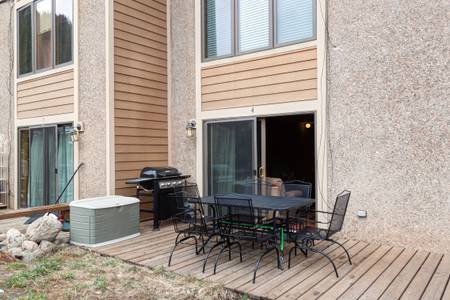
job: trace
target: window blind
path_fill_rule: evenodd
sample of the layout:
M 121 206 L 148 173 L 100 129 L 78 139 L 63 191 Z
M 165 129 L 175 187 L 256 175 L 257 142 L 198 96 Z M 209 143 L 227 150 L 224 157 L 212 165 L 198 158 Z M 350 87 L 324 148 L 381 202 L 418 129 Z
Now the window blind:
M 206 31 L 205 42 L 206 47 L 205 51 L 206 57 L 218 57 L 232 54 L 232 0 L 207 0 L 205 3 Z
M 276 43 L 280 44 L 303 40 L 312 39 L 314 36 L 314 19 L 313 14 L 314 10 L 313 5 L 313 0 L 276 0 Z
M 244 52 L 256 49 L 270 47 L 270 41 L 270 0 L 238 0 L 238 36 L 239 38 L 238 43 L 239 47 L 238 52 Z

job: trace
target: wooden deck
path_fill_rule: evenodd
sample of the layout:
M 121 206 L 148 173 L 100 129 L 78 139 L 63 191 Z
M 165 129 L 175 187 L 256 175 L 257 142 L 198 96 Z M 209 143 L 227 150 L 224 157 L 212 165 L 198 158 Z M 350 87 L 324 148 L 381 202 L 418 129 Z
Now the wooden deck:
M 273 299 L 417 299 L 431 300 L 435 299 L 450 300 L 450 255 L 446 255 L 350 240 L 342 240 L 352 256 L 353 265 L 349 265 L 343 252 L 340 248 L 323 243 L 316 245 L 326 251 L 336 263 L 340 277 L 336 278 L 331 266 L 322 256 L 314 254 L 305 259 L 303 255 L 299 255 L 294 258 L 290 269 L 280 270 L 276 268 L 276 262 L 274 254 L 266 256 L 258 273 L 256 284 L 252 284 L 252 274 L 258 253 L 250 247 L 243 247 L 243 263 L 239 262 L 237 250 L 233 252 L 232 260 L 228 262 L 228 254 L 223 256 L 216 275 L 212 275 L 213 258 L 209 264 L 205 273 L 201 272 L 204 255 L 195 255 L 194 246 L 183 245 L 175 252 L 171 267 L 167 267 L 168 258 L 176 236 L 171 226 L 163 226 L 159 232 L 151 231 L 149 223 L 143 223 L 140 237 L 96 249 L 100 253 L 120 258 L 127 261 L 153 268 L 162 266 L 177 273 L 222 283 L 228 288 L 248 295 L 252 298 Z

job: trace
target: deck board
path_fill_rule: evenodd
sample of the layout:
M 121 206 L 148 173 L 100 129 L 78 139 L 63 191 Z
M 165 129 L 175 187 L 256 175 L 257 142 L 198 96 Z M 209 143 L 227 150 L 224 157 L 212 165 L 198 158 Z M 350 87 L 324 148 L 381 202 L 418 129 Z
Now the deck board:
M 274 253 L 270 253 L 263 258 L 261 266 L 257 274 L 256 284 L 252 283 L 254 267 L 261 251 L 257 245 L 253 250 L 250 243 L 243 244 L 242 250 L 243 262 L 240 261 L 238 248 L 232 249 L 232 260 L 228 259 L 228 252 L 224 252 L 220 257 L 216 274 L 213 274 L 213 267 L 218 249 L 214 250 L 206 267 L 206 272 L 202 274 L 203 262 L 206 254 L 196 255 L 193 243 L 180 245 L 174 252 L 171 267 L 168 266 L 168 258 L 173 247 L 176 235 L 171 226 L 163 226 L 159 232 L 151 230 L 151 225 L 147 222 L 142 224 L 141 236 L 135 238 L 95 249 L 99 253 L 110 256 L 114 256 L 127 261 L 152 268 L 162 267 L 173 272 L 223 284 L 225 287 L 247 295 L 251 298 L 260 299 L 398 299 L 402 297 L 406 299 L 441 299 L 450 300 L 450 256 L 428 252 L 350 240 L 340 240 L 351 254 L 353 265 L 349 265 L 344 251 L 339 247 L 326 242 L 317 243 L 316 247 L 334 259 L 339 274 L 337 278 L 328 260 L 319 254 L 310 254 L 306 259 L 302 253 L 292 257 L 290 269 L 287 265 L 289 246 L 286 248 L 284 270 L 278 270 Z M 206 252 L 210 251 L 208 246 Z

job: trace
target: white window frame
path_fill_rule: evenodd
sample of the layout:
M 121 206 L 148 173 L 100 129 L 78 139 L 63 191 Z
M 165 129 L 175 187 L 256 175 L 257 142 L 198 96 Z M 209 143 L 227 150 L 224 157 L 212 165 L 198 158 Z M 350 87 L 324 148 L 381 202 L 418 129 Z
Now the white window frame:
M 270 34 L 268 47 L 263 47 L 246 51 L 240 51 L 239 48 L 239 3 L 240 0 L 232 0 L 232 11 L 231 26 L 232 30 L 231 39 L 232 39 L 231 44 L 232 49 L 231 54 L 207 57 L 206 28 L 207 21 L 206 18 L 206 0 L 201 0 L 201 31 L 202 41 L 201 39 L 202 46 L 202 62 L 205 62 L 223 59 L 262 51 L 274 49 L 295 44 L 298 44 L 316 40 L 317 38 L 317 5 L 316 0 L 310 0 L 312 4 L 313 35 L 309 38 L 305 38 L 282 43 L 277 43 L 277 30 L 276 26 L 277 22 L 277 0 L 269 0 L 270 15 L 269 30 Z
M 51 48 L 52 62 L 50 67 L 44 68 L 38 70 L 36 64 L 36 3 L 44 0 L 35 0 L 26 5 L 25 5 L 16 10 L 16 16 L 17 22 L 19 19 L 19 12 L 31 6 L 31 15 L 32 49 L 32 71 L 24 74 L 20 74 L 20 61 L 18 58 L 16 67 L 17 71 L 17 78 L 21 78 L 35 74 L 46 72 L 50 70 L 64 67 L 73 64 L 74 60 L 74 28 L 72 28 L 71 45 L 71 60 L 67 62 L 59 64 L 56 64 L 56 33 L 55 14 L 56 0 L 51 0 L 52 4 L 52 19 Z M 17 30 L 16 37 L 16 54 L 19 59 L 20 44 L 19 43 L 19 30 Z M 75 18 L 74 4 L 75 0 L 71 0 L 72 2 L 72 20 L 73 24 L 75 23 L 74 16 Z M 20 26 L 18 21 L 17 23 L 17 27 Z

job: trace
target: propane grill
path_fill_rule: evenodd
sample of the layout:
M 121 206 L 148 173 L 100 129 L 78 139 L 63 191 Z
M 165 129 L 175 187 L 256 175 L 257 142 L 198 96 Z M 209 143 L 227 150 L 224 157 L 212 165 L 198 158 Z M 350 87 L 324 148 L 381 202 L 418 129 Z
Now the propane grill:
M 176 204 L 173 198 L 168 196 L 186 185 L 186 179 L 190 177 L 190 175 L 182 175 L 176 168 L 170 167 L 144 167 L 140 173 L 140 177 L 126 181 L 127 184 L 132 184 L 136 186 L 136 197 L 140 199 L 141 197 L 151 195 L 153 196 L 153 208 L 151 209 L 141 208 L 141 212 L 149 212 L 153 213 L 153 230 L 159 230 L 160 221 L 168 219 L 176 213 Z

